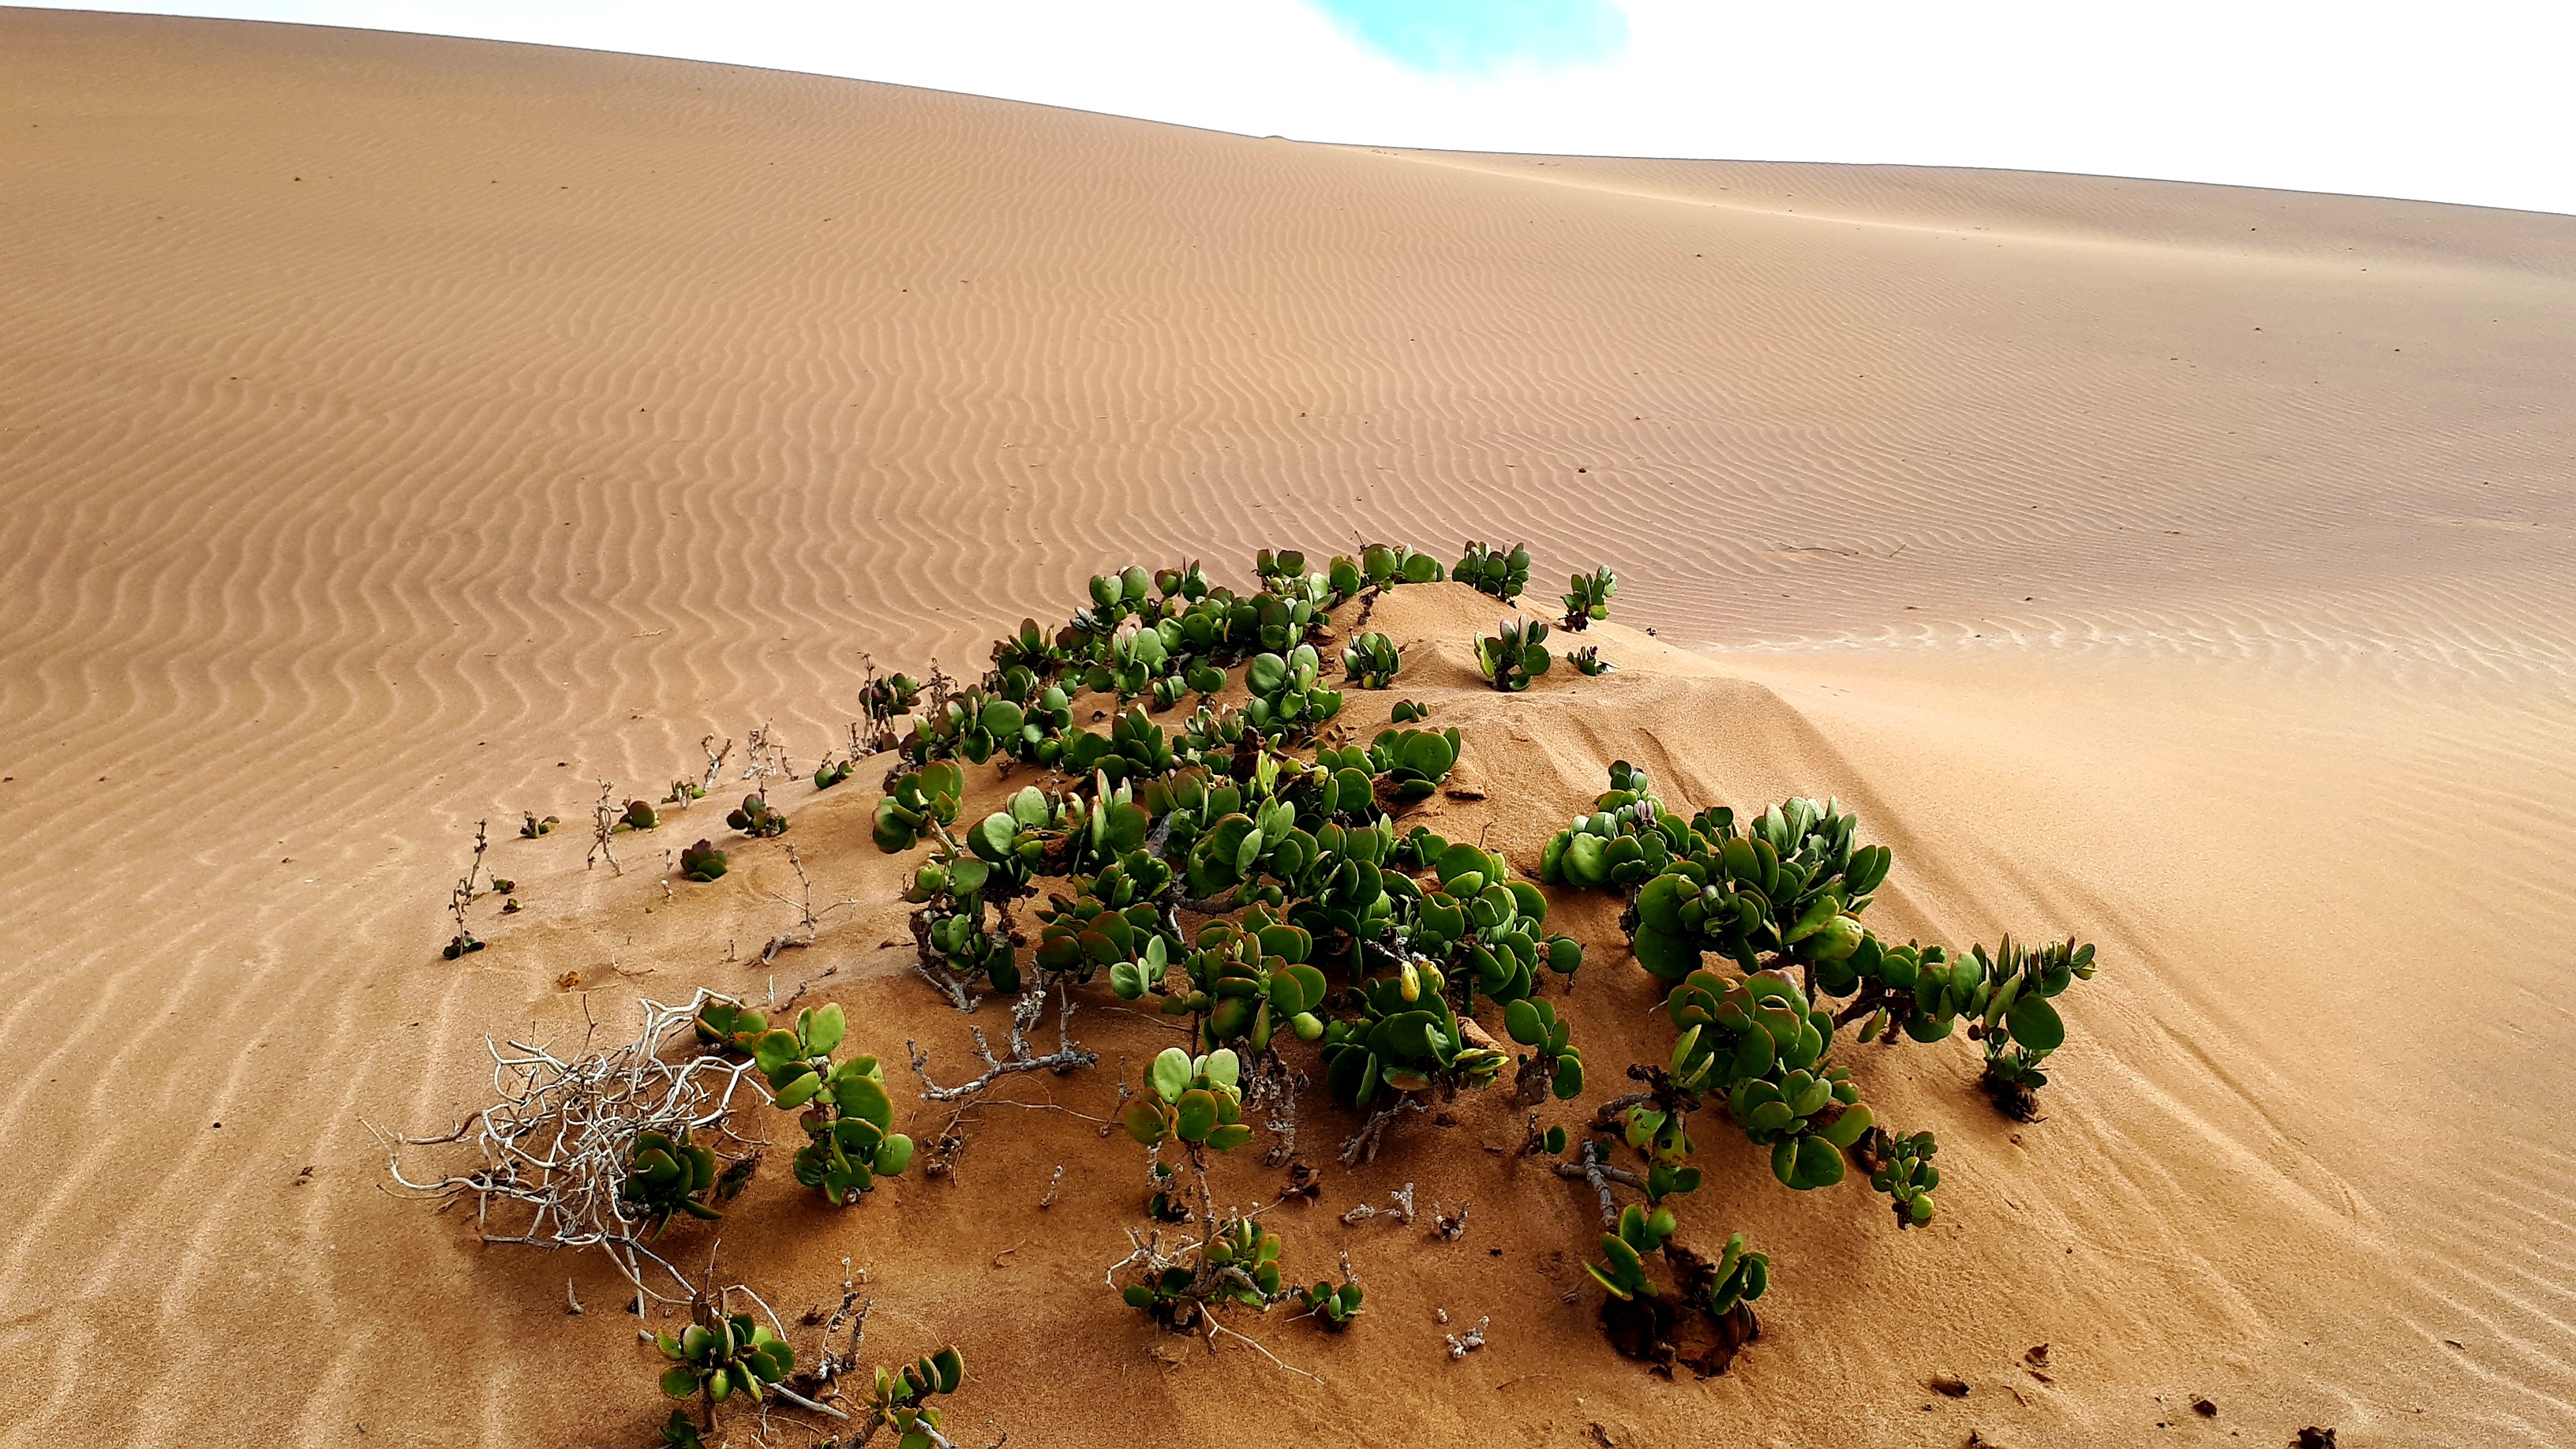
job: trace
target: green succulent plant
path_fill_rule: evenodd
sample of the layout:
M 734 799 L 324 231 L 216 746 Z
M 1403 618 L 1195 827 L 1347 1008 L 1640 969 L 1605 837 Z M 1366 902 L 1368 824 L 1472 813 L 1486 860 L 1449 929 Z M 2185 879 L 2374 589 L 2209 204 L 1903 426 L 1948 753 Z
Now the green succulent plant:
M 1744 1234 L 1730 1235 L 1707 1291 L 1709 1311 L 1722 1318 L 1740 1305 L 1761 1298 L 1767 1290 L 1769 1263 L 1767 1254 L 1747 1250 Z
M 1926 1131 L 1900 1137 L 1878 1129 L 1866 1141 L 1865 1159 L 1873 1189 L 1888 1195 L 1900 1229 L 1927 1225 L 1936 1214 L 1932 1193 L 1941 1180 L 1939 1170 L 1930 1160 L 1938 1150 L 1933 1132 Z
M 1585 645 L 1572 651 L 1569 655 L 1569 661 L 1578 673 L 1587 677 L 1595 677 L 1615 670 L 1617 666 L 1601 658 L 1597 646 Z
M 1425 799 L 1447 780 L 1462 751 L 1461 733 L 1454 728 L 1443 731 L 1392 729 L 1380 733 L 1370 746 L 1370 761 L 1376 773 L 1385 776 L 1394 795 L 1400 802 Z
M 1469 1045 L 1465 1027 L 1442 996 L 1443 979 L 1437 968 L 1408 962 L 1402 977 L 1371 982 L 1355 992 L 1361 1010 L 1357 1021 L 1331 1021 L 1324 1036 L 1323 1059 L 1328 1083 L 1334 1099 L 1362 1107 L 1373 1106 L 1386 1091 L 1432 1093 L 1446 1097 L 1461 1089 L 1490 1087 L 1508 1058 L 1499 1048 Z
M 964 788 L 964 772 L 951 761 L 936 761 L 897 778 L 891 794 L 881 797 L 874 811 L 872 837 L 879 851 L 892 854 L 914 849 L 924 834 L 945 833 L 940 828 L 955 822 Z
M 867 1055 L 836 1063 L 831 1056 L 846 1035 L 847 1019 L 838 1004 L 800 1011 L 792 1029 L 770 1028 L 753 1040 L 751 1056 L 771 1088 L 774 1104 L 783 1110 L 803 1109 L 800 1120 L 809 1142 L 794 1155 L 794 1174 L 800 1184 L 817 1189 L 833 1205 L 848 1205 L 873 1187 L 876 1176 L 900 1176 L 912 1159 L 915 1145 L 909 1136 L 892 1131 L 892 1105 L 877 1058 Z
M 1548 635 L 1548 626 L 1537 622 L 1508 617 L 1500 621 L 1496 635 L 1477 639 L 1475 648 L 1480 673 L 1495 689 L 1510 692 L 1526 691 L 1534 680 L 1548 672 L 1552 661 L 1544 642 Z
M 1241 1121 L 1240 1061 L 1231 1049 L 1219 1048 L 1196 1058 L 1178 1048 L 1167 1048 L 1150 1064 L 1146 1081 L 1147 1090 L 1128 1106 L 1121 1120 L 1130 1137 L 1147 1147 L 1169 1142 L 1227 1152 L 1251 1139 L 1252 1128 Z
M 816 790 L 828 789 L 848 780 L 855 771 L 855 761 L 846 759 L 836 762 L 828 760 L 819 765 L 813 778 Z
M 1513 1041 L 1534 1049 L 1531 1055 L 1521 1060 L 1519 1096 L 1524 1105 L 1535 1104 L 1550 1090 L 1558 1100 L 1571 1100 L 1582 1092 L 1584 1078 L 1581 1052 L 1570 1043 L 1570 1024 L 1560 1019 L 1551 1003 L 1523 997 L 1506 1003 L 1505 1015 L 1506 1031 Z
M 1569 591 L 1562 597 L 1567 609 L 1562 626 L 1571 633 L 1585 630 L 1591 622 L 1608 619 L 1609 601 L 1616 594 L 1617 582 L 1615 573 L 1607 568 L 1596 568 L 1590 574 L 1573 574 Z
M 1531 560 L 1525 546 L 1516 544 L 1507 551 L 1491 548 L 1478 540 L 1465 543 L 1462 557 L 1452 571 L 1452 578 L 1506 602 L 1519 597 L 1528 584 Z
M 1388 688 L 1401 671 L 1401 654 L 1389 636 L 1381 632 L 1364 632 L 1356 635 L 1343 654 L 1342 666 L 1345 679 L 1354 688 L 1377 690 Z
M 1650 1211 L 1632 1204 L 1623 1211 L 1614 1229 L 1601 1235 L 1600 1245 L 1605 1263 L 1584 1263 L 1589 1277 L 1620 1301 L 1656 1296 L 1659 1290 L 1644 1271 L 1644 1255 L 1661 1251 L 1679 1227 L 1674 1210 L 1663 1206 Z
M 1282 1297 L 1281 1240 L 1250 1217 L 1231 1217 L 1218 1226 L 1198 1250 L 1196 1267 L 1174 1263 L 1122 1289 L 1122 1300 L 1175 1330 L 1189 1327 L 1200 1313 L 1216 1305 L 1235 1304 L 1261 1310 Z
M 657 1237 L 674 1215 L 682 1214 L 707 1221 L 722 1218 L 722 1212 L 707 1200 L 715 1190 L 719 1173 L 718 1160 L 711 1149 L 691 1143 L 685 1130 L 676 1137 L 650 1130 L 639 1133 L 630 1154 L 620 1192 L 621 1201 L 648 1224 Z
M 530 812 L 525 812 L 524 822 L 520 831 L 521 838 L 535 839 L 550 833 L 560 822 L 559 818 L 551 815 L 546 816 L 541 819 Z
M 1245 680 L 1250 696 L 1242 710 L 1248 726 L 1271 738 L 1302 738 L 1339 713 L 1342 706 L 1342 692 L 1321 685 L 1321 661 L 1312 645 L 1299 643 L 1285 653 L 1264 653 L 1256 656 L 1246 665 Z
M 1239 1042 L 1255 1054 L 1270 1050 L 1275 1030 L 1285 1027 L 1302 1040 L 1315 1041 L 1325 1033 L 1320 1011 L 1329 992 L 1323 973 L 1306 961 L 1314 946 L 1310 932 L 1283 923 L 1261 906 L 1253 906 L 1240 923 L 1218 919 L 1201 928 L 1192 949 L 1179 955 L 1180 987 L 1173 990 L 1167 982 L 1170 958 L 1149 958 L 1111 967 L 1113 992 L 1123 999 L 1136 1000 L 1159 991 L 1164 1014 L 1195 1016 L 1197 1041 L 1210 1049 Z
M 694 882 L 705 883 L 718 879 L 725 874 L 728 866 L 727 853 L 716 847 L 710 840 L 703 839 L 681 849 L 679 853 L 679 872 L 683 878 Z
M 1427 583 L 1445 581 L 1446 573 L 1436 559 L 1400 546 L 1372 544 L 1364 548 L 1356 560 L 1336 558 L 1328 575 L 1333 587 L 1345 597 L 1357 594 L 1362 587 L 1386 587 L 1403 583 Z M 1351 586 L 1343 587 L 1346 578 Z
M 658 823 L 657 815 L 651 803 L 635 798 L 627 803 L 618 823 L 626 829 L 639 831 L 654 829 Z
M 1419 721 L 1429 717 L 1430 705 L 1417 701 L 1403 700 L 1396 702 L 1391 711 L 1391 722 L 1398 725 Z
M 656 1345 L 671 1364 L 661 1375 L 661 1390 L 672 1399 L 702 1396 L 711 1417 L 714 1408 L 739 1392 L 757 1404 L 790 1376 L 794 1361 L 793 1350 L 766 1325 L 758 1325 L 747 1315 L 727 1317 L 702 1312 L 701 1321 L 690 1325 L 678 1335 L 656 1334 Z
M 903 672 L 882 678 L 870 677 L 859 690 L 859 704 L 862 715 L 881 729 L 889 727 L 916 707 L 923 685 Z
M 1130 708 L 1114 717 L 1107 735 L 1083 731 L 1069 736 L 1057 767 L 1074 776 L 1102 774 L 1112 783 L 1144 780 L 1170 773 L 1179 763 L 1171 738 L 1162 726 L 1151 721 L 1142 709 Z
M 898 1449 L 926 1449 L 949 1442 L 939 1434 L 942 1411 L 927 1404 L 932 1397 L 953 1394 L 965 1380 L 961 1353 L 951 1345 L 892 1371 L 879 1366 L 857 1399 L 868 1416 L 858 1441 L 864 1442 L 879 1428 L 891 1428 L 898 1434 Z
M 1291 1295 L 1301 1308 L 1316 1319 L 1328 1332 L 1338 1333 L 1346 1330 L 1363 1311 L 1364 1294 L 1361 1283 L 1347 1279 L 1337 1286 L 1326 1280 L 1319 1280 L 1310 1288 L 1302 1287 L 1291 1290 Z
M 730 828 L 754 838 L 768 838 L 784 833 L 790 824 L 786 813 L 776 809 L 758 794 L 744 796 L 741 806 L 727 815 L 726 822 Z

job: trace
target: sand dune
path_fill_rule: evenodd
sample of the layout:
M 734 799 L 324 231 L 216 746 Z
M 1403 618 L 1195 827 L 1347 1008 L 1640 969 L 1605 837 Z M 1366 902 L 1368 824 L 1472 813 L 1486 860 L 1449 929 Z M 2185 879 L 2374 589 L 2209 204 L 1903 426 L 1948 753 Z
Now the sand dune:
M 978 1374 L 951 1424 L 962 1444 L 1240 1439 L 1659 1444 L 2277 1442 L 2315 1422 L 2357 1445 L 2576 1441 L 2576 1160 L 2565 1145 L 2576 792 L 2576 220 L 2411 203 L 2013 173 L 1449 155 L 1265 141 L 885 86 L 588 53 L 311 29 L 0 9 L 0 821 L 20 860 L 0 909 L 0 1143 L 0 1440 L 15 1443 L 640 1443 L 660 1414 L 601 1266 L 474 1246 L 459 1223 L 389 1197 L 360 1119 L 434 1125 L 474 1100 L 483 1034 L 625 1020 L 634 996 L 767 987 L 743 950 L 778 928 L 776 857 L 654 916 L 653 838 L 612 878 L 562 838 L 495 851 L 532 903 L 463 968 L 439 961 L 440 905 L 476 819 L 584 809 L 602 777 L 645 789 L 694 768 L 698 737 L 772 720 L 803 760 L 839 741 L 862 665 L 973 667 L 997 626 L 1062 612 L 1101 568 L 1195 556 L 1240 583 L 1254 547 L 1526 537 L 1543 575 L 1618 567 L 1621 674 L 1504 701 L 1464 676 L 1464 632 L 1492 611 L 1439 589 L 1382 608 L 1477 769 L 1531 809 L 1453 817 L 1521 859 L 1621 754 L 1696 801 L 1839 793 L 1899 855 L 1892 920 L 1944 939 L 2084 929 L 2103 945 L 2046 1123 L 2014 1131 L 1971 1099 L 1967 1053 L 1908 1052 L 1871 1066 L 1876 1092 L 1957 1154 L 1940 1227 L 1899 1240 L 1857 1196 L 1824 1206 L 1742 1173 L 1704 1205 L 1780 1255 L 1762 1343 L 1726 1378 L 1668 1386 L 1613 1358 L 1571 1303 L 1589 1208 L 1475 1149 L 1515 1139 L 1504 1103 L 1328 1189 L 1329 1210 L 1402 1184 L 1477 1204 L 1477 1233 L 1447 1247 L 1298 1220 L 1300 1272 L 1349 1245 L 1378 1295 L 1364 1334 L 1265 1331 L 1320 1387 L 1235 1354 L 1174 1369 L 1096 1283 L 1136 1186 L 1082 1122 L 996 1111 L 953 1186 L 906 1182 L 825 1221 L 773 1181 L 725 1238 L 802 1304 L 869 1267 L 887 1358 L 956 1339 Z M 893 862 L 865 847 L 866 786 L 796 806 L 821 887 L 869 902 L 801 958 L 887 1048 L 907 1034 L 957 1064 L 964 1028 L 901 971 Z M 1658 1051 L 1644 978 L 1599 946 L 1574 1000 L 1601 1061 Z M 1490 1351 L 1449 1364 L 1431 1309 L 1496 1320 Z M 1061 1105 L 1099 1115 L 1106 1077 L 1047 1083 Z M 1112 1015 L 1089 1041 L 1114 1055 L 1158 1040 Z M 1053 1163 L 1073 1163 L 1051 1216 L 1034 1206 Z M 1615 941 L 1605 901 L 1568 917 Z

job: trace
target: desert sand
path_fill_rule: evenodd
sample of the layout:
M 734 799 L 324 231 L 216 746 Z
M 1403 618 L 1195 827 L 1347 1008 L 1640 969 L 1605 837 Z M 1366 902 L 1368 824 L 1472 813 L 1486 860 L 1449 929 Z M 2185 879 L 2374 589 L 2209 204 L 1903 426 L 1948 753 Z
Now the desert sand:
M 803 762 L 841 740 L 863 664 L 973 672 L 997 629 L 1070 611 L 1093 572 L 1191 557 L 1243 588 L 1254 548 L 1527 539 L 1543 603 L 1576 568 L 1620 571 L 1608 675 L 1503 698 L 1476 683 L 1466 642 L 1497 610 L 1460 587 L 1396 591 L 1375 619 L 1410 650 L 1403 688 L 1460 728 L 1485 799 L 1433 808 L 1523 865 L 1622 755 L 1695 804 L 1837 794 L 1897 856 L 1882 927 L 1953 942 L 2081 932 L 2102 950 L 2035 1126 L 1995 1115 L 1959 1042 L 1860 1057 L 1874 1100 L 1944 1140 L 1941 1219 L 1901 1236 L 1863 1185 L 1790 1194 L 1734 1133 L 1700 1133 L 1715 1181 L 1682 1207 L 1694 1231 L 1745 1230 L 1775 1255 L 1762 1337 L 1724 1377 L 1667 1384 L 1610 1353 L 1578 1266 L 1598 1231 L 1586 1194 L 1519 1160 L 1509 1102 L 1476 1102 L 1276 1215 L 1295 1277 L 1353 1254 L 1371 1314 L 1336 1339 L 1274 1314 L 1248 1328 L 1313 1380 L 1155 1332 L 1099 1284 L 1143 1193 L 1137 1150 L 1060 1111 L 985 1109 L 953 1181 L 907 1178 L 833 1213 L 769 1167 L 723 1226 L 725 1261 L 793 1309 L 837 1299 L 843 1258 L 868 1271 L 881 1361 L 957 1342 L 970 1368 L 948 1425 L 959 1444 L 1281 1443 L 2271 1445 L 2314 1423 L 2356 1446 L 2576 1442 L 2576 1153 L 2569 1148 L 2576 727 L 2576 219 L 2393 201 L 1977 171 L 1447 155 L 1261 140 L 903 88 L 629 57 L 333 30 L 0 10 L 0 831 L 15 859 L 0 904 L 0 1443 L 642 1445 L 666 1412 L 605 1263 L 475 1243 L 467 1220 L 391 1194 L 369 1123 L 435 1129 L 482 1100 L 487 1032 L 575 1041 L 698 985 L 843 1002 L 862 1044 L 963 1076 L 969 1023 L 908 972 L 896 861 L 867 843 L 878 763 L 834 793 L 783 792 L 821 897 L 863 902 L 765 972 L 749 957 L 788 921 L 779 843 L 740 846 L 735 875 L 664 905 L 667 851 L 715 824 L 692 813 L 586 872 L 580 835 L 510 839 L 520 810 L 579 817 L 604 778 L 643 794 L 698 766 L 697 740 L 771 722 Z M 1668 1040 L 1599 896 L 1559 905 L 1593 950 L 1569 1003 L 1597 1081 Z M 1101 1008 L 1076 1019 L 1100 1071 L 1018 1080 L 1011 1096 L 1106 1117 L 1117 1073 L 1166 1041 L 1152 1020 Z M 479 921 L 492 950 L 447 963 L 442 902 L 482 818 L 529 909 Z M 1475 1213 L 1461 1242 L 1335 1216 L 1404 1184 Z M 1433 1311 L 1493 1322 L 1486 1350 L 1451 1362 Z M 1223 1191 L 1262 1199 L 1278 1177 L 1229 1161 Z M 1352 696 L 1363 736 L 1395 696 Z

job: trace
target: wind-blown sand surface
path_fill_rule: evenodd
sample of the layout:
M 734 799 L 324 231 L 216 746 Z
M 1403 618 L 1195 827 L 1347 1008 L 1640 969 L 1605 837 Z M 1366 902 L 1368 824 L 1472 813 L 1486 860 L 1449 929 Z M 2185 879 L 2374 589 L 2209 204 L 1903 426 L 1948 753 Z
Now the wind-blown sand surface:
M 832 1215 L 770 1168 L 725 1228 L 727 1262 L 796 1307 L 832 1296 L 845 1255 L 870 1272 L 880 1359 L 958 1341 L 971 1369 L 949 1427 L 962 1444 L 1296 1443 L 2273 1444 L 2313 1422 L 2358 1445 L 2576 1442 L 2576 1154 L 2568 1145 L 2576 795 L 2576 219 L 2375 200 L 1993 172 L 1443 155 L 1265 141 L 885 86 L 605 55 L 327 30 L 0 10 L 0 834 L 15 858 L 0 905 L 0 1440 L 13 1444 L 641 1444 L 663 1413 L 604 1264 L 473 1244 L 468 1222 L 389 1196 L 368 1121 L 432 1128 L 479 1101 L 483 1035 L 627 1023 L 635 996 L 767 987 L 738 956 L 785 924 L 776 845 L 657 914 L 659 857 L 711 819 L 623 842 L 627 873 L 582 872 L 578 837 L 495 848 L 531 905 L 463 966 L 440 961 L 441 904 L 477 818 L 582 813 L 602 777 L 656 796 L 706 734 L 772 720 L 808 764 L 850 717 L 861 661 L 972 670 L 997 627 L 1066 612 L 1091 572 L 1194 555 L 1241 586 L 1254 547 L 1527 538 L 1545 602 L 1573 568 L 1617 567 L 1620 674 L 1505 699 L 1475 688 L 1464 640 L 1494 609 L 1454 588 L 1398 593 L 1379 612 L 1492 798 L 1441 808 L 1522 862 L 1621 754 L 1699 804 L 1837 792 L 1898 855 L 1886 921 L 1951 942 L 2080 930 L 2102 945 L 2039 1125 L 2013 1129 L 1970 1092 L 1974 1051 L 1954 1043 L 1861 1057 L 1874 1100 L 1944 1140 L 1941 1221 L 1901 1238 L 1863 1187 L 1790 1195 L 1712 1123 L 1693 1231 L 1746 1230 L 1776 1255 L 1764 1336 L 1725 1378 L 1667 1385 L 1610 1355 L 1576 1266 L 1596 1231 L 1583 1193 L 1484 1150 L 1518 1141 L 1508 1103 L 1478 1103 L 1280 1218 L 1294 1276 L 1354 1253 L 1372 1313 L 1342 1339 L 1271 1317 L 1252 1330 L 1323 1384 L 1153 1334 L 1098 1285 L 1141 1191 L 1134 1150 L 1057 1113 L 987 1111 L 955 1185 L 907 1179 Z M 852 1007 L 859 1042 L 963 1076 L 967 1025 L 905 973 L 893 861 L 866 846 L 874 774 L 823 798 L 785 792 L 823 896 L 865 901 L 777 971 Z M 1559 907 L 1595 944 L 1571 1004 L 1597 1082 L 1666 1042 L 1599 897 Z M 1405 1181 L 1476 1210 L 1459 1245 L 1332 1216 Z M 1109 1065 L 1017 1093 L 1105 1116 L 1115 1059 L 1160 1045 L 1147 1022 L 1079 1017 Z M 1488 1351 L 1448 1362 L 1432 1309 L 1495 1322 Z M 1244 1201 L 1276 1178 L 1228 1164 Z

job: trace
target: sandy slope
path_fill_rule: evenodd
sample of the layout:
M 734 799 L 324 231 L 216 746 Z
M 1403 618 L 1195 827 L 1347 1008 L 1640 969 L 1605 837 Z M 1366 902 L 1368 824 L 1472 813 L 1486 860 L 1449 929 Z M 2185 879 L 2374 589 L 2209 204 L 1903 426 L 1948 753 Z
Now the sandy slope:
M 360 1117 L 432 1124 L 471 1100 L 482 1034 L 621 1019 L 634 993 L 760 985 L 724 948 L 777 929 L 775 855 L 651 918 L 650 839 L 613 880 L 560 840 L 498 852 L 533 904 L 464 969 L 438 962 L 439 901 L 473 821 L 683 772 L 702 733 L 773 719 L 805 758 L 839 735 L 863 649 L 891 665 L 973 661 L 995 624 L 1060 611 L 1099 567 L 1196 553 L 1232 575 L 1255 545 L 1527 536 L 1548 578 L 1601 561 L 1621 569 L 1624 674 L 1504 702 L 1461 678 L 1463 631 L 1490 611 L 1435 590 L 1387 606 L 1444 718 L 1463 727 L 1515 859 L 1623 753 L 1697 800 L 1839 792 L 1900 855 L 1890 919 L 1949 939 L 2082 928 L 2103 942 L 2048 1122 L 2015 1134 L 1967 1096 L 1964 1049 L 1872 1058 L 1873 1091 L 1956 1154 L 1941 1227 L 1899 1240 L 1856 1192 L 1800 1201 L 1749 1172 L 1702 1196 L 1692 1219 L 1751 1230 L 1782 1259 L 1765 1339 L 1727 1379 L 1668 1387 L 1614 1362 L 1570 1304 L 1585 1205 L 1474 1147 L 1513 1140 L 1501 1103 L 1327 1192 L 1330 1210 L 1410 1179 L 1477 1216 L 1451 1248 L 1302 1219 L 1289 1239 L 1301 1270 L 1349 1245 L 1379 1298 L 1361 1333 L 1261 1329 L 1319 1388 L 1236 1353 L 1176 1370 L 1095 1285 L 1135 1191 L 1128 1155 L 1059 1114 L 993 1112 L 956 1188 L 906 1183 L 826 1220 L 773 1180 L 728 1228 L 728 1254 L 813 1302 L 849 1257 L 872 1270 L 885 1355 L 956 1338 L 978 1374 L 952 1425 L 1025 1443 L 1393 1438 L 1582 1444 L 2275 1441 L 2313 1421 L 2360 1445 L 2576 1439 L 2576 1168 L 2566 1130 L 2576 586 L 2576 221 L 2424 205 L 2036 175 L 1435 155 L 1266 142 L 886 87 L 607 56 L 282 28 L 0 10 L 0 828 L 20 858 L 0 907 L 0 1143 L 0 1438 L 12 1443 L 636 1443 L 654 1407 L 597 1266 L 473 1248 L 456 1223 L 387 1197 Z M 861 785 L 801 808 L 795 839 L 860 910 L 795 968 L 859 1012 L 870 1039 L 963 1059 L 963 1026 L 902 975 Z M 1659 1050 L 1641 978 L 1601 947 L 1574 1001 L 1596 1061 Z M 1493 1349 L 1449 1365 L 1431 1308 L 1496 1318 Z M 1147 1026 L 1103 1015 L 1095 1046 L 1150 1050 Z M 1105 1079 L 1041 1086 L 1097 1115 Z M 567 1320 L 554 1296 L 571 1272 L 593 1311 Z M 631 969 L 583 999 L 552 980 Z M 1936 1370 L 1977 1386 L 1924 1408 Z M 2053 1385 L 2015 1367 L 2048 1340 Z

